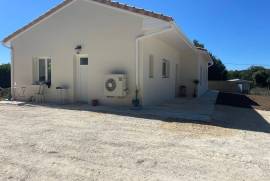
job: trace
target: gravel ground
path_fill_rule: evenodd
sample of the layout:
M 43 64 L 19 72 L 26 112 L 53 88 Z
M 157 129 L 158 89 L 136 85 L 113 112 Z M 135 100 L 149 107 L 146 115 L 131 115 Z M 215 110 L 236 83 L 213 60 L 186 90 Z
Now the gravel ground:
M 0 180 L 12 180 L 31 181 L 42 180 L 46 181 L 57 180 L 65 181 L 74 180 L 185 180 L 223 180 L 251 180 L 270 181 L 270 134 L 260 130 L 252 131 L 237 128 L 224 128 L 220 126 L 214 126 L 190 123 L 167 122 L 151 119 L 146 119 L 85 111 L 51 108 L 50 107 L 5 105 L 1 104 L 0 109 Z M 238 112 L 237 108 L 232 109 L 219 106 L 216 112 L 216 119 L 224 118 L 225 122 L 229 119 L 223 111 L 228 111 L 232 114 Z M 269 112 L 259 112 L 266 115 L 266 119 L 270 118 Z M 251 109 L 243 109 L 242 113 Z

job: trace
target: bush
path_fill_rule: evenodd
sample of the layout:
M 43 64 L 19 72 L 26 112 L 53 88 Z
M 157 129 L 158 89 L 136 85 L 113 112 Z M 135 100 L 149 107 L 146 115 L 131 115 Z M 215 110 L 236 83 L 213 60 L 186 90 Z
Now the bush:
M 0 87 L 5 88 L 9 88 L 11 85 L 11 75 L 10 64 L 4 64 L 0 65 Z
M 253 74 L 253 78 L 257 86 L 259 86 L 263 87 L 267 86 L 267 82 L 268 76 L 269 76 L 265 70 L 262 70 L 258 71 Z
M 0 88 L 0 100 L 5 100 L 6 99 L 10 100 L 11 98 L 11 89 L 9 88 L 5 88 L 7 89 Z

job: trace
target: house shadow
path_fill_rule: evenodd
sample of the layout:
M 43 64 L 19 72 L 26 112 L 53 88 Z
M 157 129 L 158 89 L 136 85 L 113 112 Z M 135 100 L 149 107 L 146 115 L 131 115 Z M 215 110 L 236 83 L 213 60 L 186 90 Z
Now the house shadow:
M 218 126 L 226 128 L 243 130 L 259 132 L 270 133 L 270 120 L 263 117 L 267 117 L 267 115 L 263 116 L 262 114 L 266 114 L 270 115 L 270 113 L 264 112 L 260 112 L 253 108 L 259 108 L 262 106 L 260 102 L 256 102 L 256 100 L 252 100 L 249 96 L 243 94 L 223 93 L 219 93 L 216 103 L 217 104 L 213 116 L 213 123 Z
M 236 105 L 228 104 L 231 102 L 227 100 L 232 98 L 226 97 L 223 103 L 221 98 L 218 95 L 217 104 L 213 113 L 211 117 L 211 121 L 199 121 L 188 119 L 182 119 L 174 117 L 169 115 L 163 116 L 158 115 L 151 112 L 152 111 L 148 112 L 146 108 L 136 109 L 127 106 L 123 107 L 119 106 L 100 106 L 94 107 L 88 104 L 68 104 L 64 105 L 50 104 L 45 104 L 41 105 L 37 104 L 21 104 L 27 106 L 41 106 L 60 109 L 69 110 L 86 111 L 106 114 L 110 114 L 122 116 L 126 116 L 136 118 L 145 119 L 147 122 L 147 119 L 163 121 L 169 123 L 188 123 L 204 125 L 215 126 L 232 129 L 251 131 L 257 132 L 270 133 L 270 120 L 267 121 L 265 118 L 254 109 L 252 109 L 252 105 L 259 105 L 255 102 L 246 97 L 242 98 L 243 102 L 239 102 L 239 98 L 233 96 Z M 248 105 L 245 103 L 249 103 Z
M 260 106 L 260 104 L 251 99 L 246 95 L 242 94 L 238 94 L 230 93 L 220 92 L 217 98 L 216 103 L 217 104 L 230 106 L 244 108 L 252 108 L 258 106 Z

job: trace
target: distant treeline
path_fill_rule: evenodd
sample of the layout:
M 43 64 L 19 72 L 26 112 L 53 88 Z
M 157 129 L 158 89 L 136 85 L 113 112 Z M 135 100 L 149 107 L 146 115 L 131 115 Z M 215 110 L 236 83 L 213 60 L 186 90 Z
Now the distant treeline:
M 5 88 L 9 88 L 11 84 L 11 77 L 10 68 L 10 64 L 3 64 L 1 65 L 0 66 L 0 87 Z
M 236 78 L 247 80 L 253 81 L 255 84 L 256 85 L 261 87 L 265 87 L 270 85 L 270 69 L 267 69 L 261 66 L 252 66 L 245 70 L 240 70 L 228 71 L 227 76 L 228 79 L 238 79 Z
M 222 60 L 213 55 L 211 52 L 209 52 L 211 57 L 213 60 L 214 64 L 209 69 L 209 80 L 216 80 L 214 81 L 222 80 L 237 79 L 241 79 L 248 80 L 253 82 L 255 86 L 262 87 L 266 87 L 270 88 L 270 69 L 267 69 L 262 66 L 252 66 L 245 70 L 240 70 L 228 71 L 225 66 L 222 62 Z M 203 44 L 196 40 L 193 41 L 193 42 L 195 46 L 201 48 L 205 48 L 204 44 Z

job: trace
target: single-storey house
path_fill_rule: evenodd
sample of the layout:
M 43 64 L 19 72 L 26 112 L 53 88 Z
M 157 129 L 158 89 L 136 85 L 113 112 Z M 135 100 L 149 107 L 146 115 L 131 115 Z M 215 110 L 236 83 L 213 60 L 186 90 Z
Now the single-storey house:
M 172 17 L 167 16 L 153 12 L 108 0 L 65 0 L 59 5 L 4 39 L 3 44 L 11 49 L 11 85 L 13 98 L 18 100 L 23 99 L 29 100 L 40 93 L 47 102 L 56 102 L 62 100 L 72 103 L 79 102 L 90 102 L 97 99 L 101 104 L 129 105 L 135 100 L 139 100 L 141 105 L 150 105 L 173 99 L 179 95 L 180 87 L 184 88 L 186 96 L 201 95 L 208 90 L 208 68 L 212 61 L 207 51 L 195 47 L 176 25 Z M 40 85 L 45 85 L 44 89 L 40 92 Z

